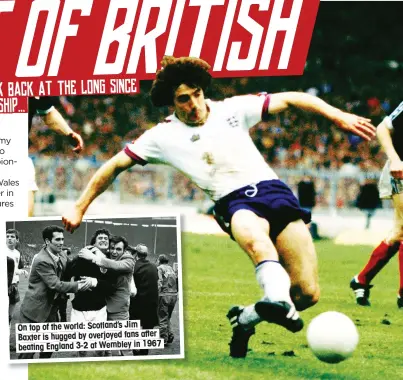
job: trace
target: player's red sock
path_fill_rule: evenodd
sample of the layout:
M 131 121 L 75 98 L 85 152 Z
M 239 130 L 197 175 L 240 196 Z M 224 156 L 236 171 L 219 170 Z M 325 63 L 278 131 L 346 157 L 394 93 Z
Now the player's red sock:
M 402 299 L 403 297 L 403 242 L 401 242 L 399 250 L 399 257 L 398 255 L 399 261 L 399 273 L 400 281 L 399 294 Z
M 363 285 L 369 285 L 372 280 L 382 269 L 395 254 L 399 250 L 400 242 L 390 245 L 383 241 L 374 249 L 371 255 L 368 262 L 358 275 L 358 282 Z

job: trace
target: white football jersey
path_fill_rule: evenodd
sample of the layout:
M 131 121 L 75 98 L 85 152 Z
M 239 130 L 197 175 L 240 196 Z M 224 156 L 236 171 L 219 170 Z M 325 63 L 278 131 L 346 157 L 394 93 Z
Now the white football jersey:
M 205 100 L 210 110 L 207 121 L 202 126 L 190 126 L 182 122 L 174 115 L 169 116 L 166 120 L 147 131 L 135 141 L 125 147 L 125 152 L 131 157 L 142 164 L 148 163 L 167 164 L 177 169 L 186 175 L 215 201 L 239 188 L 265 180 L 277 179 L 278 177 L 265 161 L 253 142 L 249 134 L 249 129 L 255 125 L 268 115 L 269 95 L 252 95 L 238 96 L 220 101 Z

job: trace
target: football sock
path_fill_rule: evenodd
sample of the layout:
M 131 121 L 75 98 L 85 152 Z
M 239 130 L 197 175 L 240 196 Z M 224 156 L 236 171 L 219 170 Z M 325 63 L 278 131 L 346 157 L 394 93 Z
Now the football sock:
M 277 261 L 263 261 L 257 265 L 256 270 L 256 274 L 257 280 L 260 286 L 264 292 L 264 298 L 265 298 L 271 301 L 285 301 L 292 305 L 293 305 L 290 295 L 290 289 L 291 283 L 290 278 L 288 274 L 281 264 Z
M 400 242 L 390 245 L 383 241 L 374 249 L 366 265 L 357 276 L 358 282 L 363 285 L 369 285 L 372 280 L 382 269 L 396 253 L 399 250 Z
M 398 260 L 399 262 L 399 276 L 400 280 L 399 295 L 401 297 L 403 297 L 403 243 L 400 244 Z
M 292 305 L 293 305 L 290 295 L 290 290 L 291 282 L 288 274 L 278 261 L 263 261 L 256 266 L 256 274 L 257 280 L 264 293 L 264 299 L 267 299 L 271 301 L 285 301 Z M 239 317 L 239 323 L 243 325 L 247 328 L 252 328 L 260 322 L 262 321 L 257 313 L 254 304 L 245 307 Z
M 261 322 L 261 319 L 255 310 L 255 308 L 254 304 L 253 304 L 244 308 L 242 312 L 239 317 L 239 323 L 243 325 L 246 329 L 252 328 L 256 325 Z

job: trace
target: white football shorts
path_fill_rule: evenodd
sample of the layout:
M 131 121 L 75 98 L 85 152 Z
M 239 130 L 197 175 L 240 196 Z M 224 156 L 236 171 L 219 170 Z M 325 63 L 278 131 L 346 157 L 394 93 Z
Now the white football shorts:
M 99 310 L 82 311 L 76 310 L 72 307 L 70 321 L 73 322 L 88 322 L 107 321 L 107 311 L 106 306 Z

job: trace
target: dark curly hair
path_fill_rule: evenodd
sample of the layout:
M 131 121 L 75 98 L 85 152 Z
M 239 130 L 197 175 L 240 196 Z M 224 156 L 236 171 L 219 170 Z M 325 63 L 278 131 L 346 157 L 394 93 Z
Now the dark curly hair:
M 190 87 L 201 88 L 205 93 L 211 82 L 211 75 L 209 71 L 211 67 L 208 63 L 203 60 L 198 58 L 186 57 L 177 58 L 170 56 L 165 56 L 161 63 L 162 69 L 157 72 L 150 92 L 152 104 L 157 107 L 170 106 L 174 104 L 173 100 L 175 91 L 180 85 L 185 84 Z

